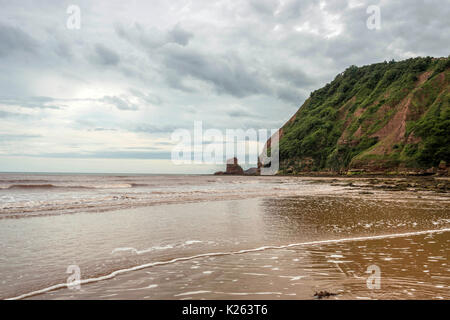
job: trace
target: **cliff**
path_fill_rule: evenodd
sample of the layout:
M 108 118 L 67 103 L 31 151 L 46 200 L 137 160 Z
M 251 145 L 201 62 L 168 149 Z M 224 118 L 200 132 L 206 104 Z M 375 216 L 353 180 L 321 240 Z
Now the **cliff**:
M 447 173 L 446 164 L 450 164 L 450 58 L 435 58 L 427 57 L 410 59 L 398 62 L 394 61 L 374 64 L 361 67 L 351 66 L 322 88 L 313 92 L 295 114 L 280 130 L 280 174 L 288 174 L 316 171 L 335 172 L 418 172 L 422 171 Z

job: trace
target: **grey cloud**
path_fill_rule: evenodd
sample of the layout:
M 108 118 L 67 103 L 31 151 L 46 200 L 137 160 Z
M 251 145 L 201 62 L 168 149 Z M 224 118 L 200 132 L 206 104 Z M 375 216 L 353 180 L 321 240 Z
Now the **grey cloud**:
M 31 116 L 26 114 L 19 113 L 13 112 L 11 112 L 0 110 L 0 118 L 14 118 L 23 119 L 27 119 L 31 118 Z
M 161 98 L 153 94 L 149 93 L 144 93 L 136 89 L 132 88 L 129 89 L 130 93 L 146 102 L 150 104 L 157 105 L 161 105 L 163 102 Z
M 115 26 L 116 35 L 134 45 L 140 46 L 146 49 L 157 49 L 167 44 L 172 43 L 182 46 L 187 46 L 190 40 L 194 35 L 190 32 L 184 29 L 178 24 L 168 31 L 164 31 L 154 28 L 147 29 L 138 23 L 135 23 L 133 27 L 127 28 L 117 23 Z
M 171 153 L 163 151 L 107 151 L 100 150 L 102 151 L 80 153 L 72 152 L 51 153 L 29 154 L 22 154 L 18 153 L 12 155 L 17 156 L 41 157 L 50 158 L 61 158 L 84 159 L 171 159 Z
M 48 97 L 42 96 L 28 97 L 22 98 L 14 97 L 0 96 L 0 104 L 13 106 L 17 106 L 25 108 L 29 108 L 50 109 L 60 109 L 61 107 L 55 105 L 55 99 Z
M 220 94 L 226 93 L 238 97 L 244 97 L 249 95 L 269 92 L 269 87 L 263 82 L 263 78 L 255 71 L 250 71 L 247 65 L 238 56 L 231 54 L 220 56 L 207 55 L 203 53 L 183 48 L 170 47 L 165 50 L 163 58 L 163 63 L 174 76 L 181 81 L 183 78 L 190 77 L 203 81 L 212 85 L 216 90 Z
M 118 109 L 123 110 L 129 110 L 133 111 L 138 110 L 138 106 L 134 105 L 136 104 L 131 103 L 123 98 L 122 98 L 115 96 L 104 96 L 100 101 L 113 105 Z
M 251 0 L 249 2 L 251 9 L 255 10 L 260 13 L 264 15 L 274 15 L 276 10 L 279 6 L 280 5 L 280 1 L 276 0 Z
M 63 41 L 59 41 L 55 49 L 55 53 L 60 57 L 64 59 L 68 59 L 72 58 L 73 54 L 69 45 L 69 44 Z
M 264 117 L 260 114 L 256 112 L 249 111 L 247 107 L 241 106 L 235 106 L 227 108 L 226 114 L 230 117 L 233 118 L 251 118 L 255 119 L 259 118 L 263 118 Z
M 310 7 L 314 5 L 318 5 L 320 3 L 317 1 L 293 0 L 286 0 L 279 8 L 279 12 L 275 17 L 277 21 L 283 23 L 294 20 L 300 22 L 302 21 L 302 18 Z
M 186 46 L 189 42 L 189 41 L 193 36 L 193 34 L 183 29 L 178 25 L 176 25 L 173 29 L 168 32 L 168 39 L 172 42 L 176 43 L 182 46 Z
M 0 56 L 5 56 L 14 53 L 14 51 L 20 51 L 27 52 L 35 50 L 37 46 L 37 41 L 20 29 L 15 27 L 2 24 L 0 24 Z
M 147 133 L 151 134 L 160 133 L 170 133 L 181 127 L 174 126 L 176 125 L 162 125 L 144 124 L 140 124 L 128 129 L 131 130 L 129 131 L 140 133 Z
M 100 7 L 84 1 L 82 29 L 74 32 L 66 30 L 64 23 L 55 27 L 56 18 L 62 11 L 48 2 L 43 8 L 30 1 L 23 2 L 4 1 L 0 14 L 0 62 L 0 117 L 2 122 L 11 122 L 18 127 L 27 125 L 27 118 L 36 119 L 37 108 L 74 108 L 66 113 L 45 112 L 46 122 L 62 124 L 56 130 L 64 130 L 63 123 L 71 123 L 71 130 L 87 131 L 117 129 L 117 134 L 127 131 L 164 137 L 177 128 L 191 128 L 194 119 L 216 128 L 278 128 L 295 112 L 312 90 L 320 88 L 350 65 L 363 65 L 393 59 L 398 60 L 418 55 L 447 56 L 450 52 L 450 7 L 438 0 L 358 1 L 361 6 L 351 6 L 345 0 L 255 0 L 228 2 L 224 0 L 198 0 L 182 6 L 179 2 L 153 2 L 137 1 L 135 7 L 111 0 Z M 121 110 L 142 110 L 127 113 L 126 121 L 116 113 L 76 108 L 78 103 L 87 105 L 89 101 L 105 103 Z M 367 17 L 366 8 L 372 4 L 379 4 L 381 8 L 381 30 L 369 30 L 366 26 Z M 50 96 L 61 87 L 61 99 L 27 98 L 34 95 Z M 147 124 L 143 118 L 150 109 L 154 118 Z M 22 108 L 35 108 L 31 114 L 20 113 Z M 95 87 L 99 92 L 93 97 L 86 96 Z M 108 66 L 108 78 L 98 70 Z M 127 8 L 124 14 L 115 14 L 118 8 Z M 109 93 L 112 88 L 119 88 L 116 93 Z M 64 149 L 69 142 L 61 140 Z M 232 105 L 240 106 L 235 109 L 226 109 Z
M 145 48 L 156 48 L 162 46 L 164 42 L 163 36 L 156 30 L 153 32 L 146 32 L 142 26 L 138 22 L 131 28 L 126 28 L 120 24 L 116 24 L 115 27 L 116 34 L 121 38 L 127 41 L 132 44 L 141 46 Z
M 94 131 L 100 132 L 105 131 L 117 131 L 117 129 L 111 128 L 109 128 L 97 127 L 92 130 Z
M 406 5 L 397 1 L 390 3 L 387 6 L 381 5 L 382 18 L 381 25 L 381 29 L 385 35 L 389 32 L 395 38 L 403 40 L 396 43 L 402 50 L 416 52 L 421 55 L 427 55 L 431 52 L 435 52 L 439 55 L 444 56 L 448 55 L 449 51 L 448 45 L 443 45 L 444 43 L 449 44 L 448 40 L 450 37 L 450 25 L 449 21 L 450 9 L 450 5 L 444 5 L 442 1 L 436 0 L 420 1 L 422 0 L 412 0 Z
M 251 113 L 247 111 L 243 110 L 235 110 L 227 112 L 228 116 L 229 116 L 233 118 L 252 117 L 255 116 Z
M 315 81 L 308 75 L 303 71 L 300 69 L 295 68 L 291 67 L 285 65 L 281 67 L 275 72 L 275 76 L 288 82 L 297 87 L 303 88 L 308 87 L 315 83 Z
M 155 151 L 100 151 L 81 155 L 73 154 L 74 157 L 85 158 L 95 158 L 118 159 L 171 159 L 171 152 Z M 63 156 L 67 158 L 67 155 Z
M 105 66 L 115 66 L 119 63 L 120 59 L 119 55 L 116 52 L 101 44 L 96 44 L 95 46 L 93 55 L 91 56 L 91 60 L 93 63 Z
M 294 89 L 292 89 L 288 87 L 281 87 L 276 90 L 277 97 L 291 104 L 298 105 L 300 105 L 302 100 L 304 100 L 304 96 Z
M 41 137 L 43 136 L 39 135 L 21 134 L 0 134 L 0 140 L 10 141 L 13 140 L 23 140 L 37 138 Z
M 369 30 L 366 25 L 367 17 L 366 8 L 370 3 L 355 8 L 343 10 L 338 6 L 333 6 L 331 1 L 327 3 L 326 9 L 340 16 L 340 21 L 343 27 L 342 34 L 332 39 L 327 41 L 324 54 L 336 65 L 340 66 L 341 71 L 351 64 L 361 65 L 388 60 L 394 58 L 398 60 L 420 55 L 447 56 L 450 49 L 447 40 L 450 36 L 450 24 L 447 18 L 450 14 L 450 6 L 442 6 L 442 1 L 430 0 L 425 4 L 422 0 L 411 0 L 406 3 L 401 1 L 385 2 L 380 3 L 381 17 L 381 30 Z
M 172 142 L 168 142 L 161 141 L 153 143 L 156 145 L 167 146 L 173 146 L 177 143 Z

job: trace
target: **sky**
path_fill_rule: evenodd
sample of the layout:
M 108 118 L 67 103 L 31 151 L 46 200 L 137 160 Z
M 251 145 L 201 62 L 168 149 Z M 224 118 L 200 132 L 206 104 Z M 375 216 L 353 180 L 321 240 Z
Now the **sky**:
M 176 165 L 171 161 L 171 151 L 180 142 L 172 140 L 174 131 L 181 129 L 193 131 L 195 121 L 201 121 L 204 130 L 214 129 L 224 133 L 228 129 L 276 129 L 282 126 L 299 108 L 311 92 L 322 87 L 350 65 L 360 66 L 392 59 L 400 60 L 418 56 L 442 57 L 450 55 L 450 0 L 362 1 L 256 0 L 126 1 L 58 0 L 20 1 L 0 0 L 0 172 L 101 172 L 146 173 L 210 173 L 224 166 L 208 164 L 192 164 Z M 374 16 L 369 6 L 376 6 L 380 13 L 377 28 L 367 24 Z

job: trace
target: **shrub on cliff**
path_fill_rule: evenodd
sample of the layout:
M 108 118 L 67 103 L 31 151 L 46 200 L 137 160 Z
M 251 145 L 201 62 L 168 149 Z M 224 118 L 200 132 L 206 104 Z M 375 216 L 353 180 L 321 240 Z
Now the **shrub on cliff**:
M 332 82 L 313 92 L 298 111 L 294 120 L 283 126 L 283 134 L 280 140 L 280 156 L 281 164 L 294 163 L 288 159 L 313 159 L 313 170 L 331 169 L 336 170 L 347 169 L 356 163 L 360 164 L 378 162 L 389 166 L 402 164 L 413 167 L 424 167 L 437 166 L 441 160 L 450 162 L 450 111 L 449 100 L 450 58 L 435 59 L 430 57 L 410 59 L 398 62 L 393 61 L 374 64 L 361 67 L 352 66 L 336 76 Z M 390 129 L 392 125 L 394 134 L 390 137 Z

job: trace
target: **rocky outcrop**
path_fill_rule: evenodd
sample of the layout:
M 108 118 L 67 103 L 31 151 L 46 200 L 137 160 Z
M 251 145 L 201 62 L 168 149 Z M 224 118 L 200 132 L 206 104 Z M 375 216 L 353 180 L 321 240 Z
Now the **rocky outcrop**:
M 243 169 L 242 168 L 238 163 L 238 160 L 235 156 L 234 158 L 227 160 L 226 173 L 226 174 L 235 175 L 243 175 L 244 173 Z
M 230 159 L 227 160 L 226 171 L 224 172 L 220 171 L 215 173 L 215 175 L 244 175 L 244 171 L 240 165 L 238 164 L 238 160 L 235 156 L 234 158 Z
M 254 167 L 255 168 L 250 168 L 244 171 L 244 175 L 258 175 L 260 174 L 260 170 L 258 168 Z

